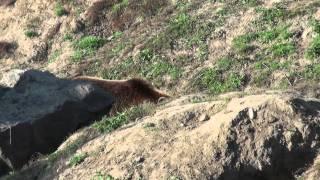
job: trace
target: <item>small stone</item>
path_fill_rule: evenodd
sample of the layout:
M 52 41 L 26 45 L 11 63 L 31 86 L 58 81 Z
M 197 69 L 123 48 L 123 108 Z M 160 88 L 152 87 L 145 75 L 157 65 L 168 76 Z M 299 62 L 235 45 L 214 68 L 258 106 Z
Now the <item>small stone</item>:
M 135 158 L 135 162 L 138 163 L 142 163 L 144 161 L 144 157 L 142 156 L 138 156 L 140 157 Z
M 202 114 L 199 118 L 200 123 L 201 122 L 209 120 L 211 118 L 206 114 Z
M 249 108 L 248 111 L 248 116 L 250 120 L 254 119 L 255 118 L 255 114 L 253 108 Z

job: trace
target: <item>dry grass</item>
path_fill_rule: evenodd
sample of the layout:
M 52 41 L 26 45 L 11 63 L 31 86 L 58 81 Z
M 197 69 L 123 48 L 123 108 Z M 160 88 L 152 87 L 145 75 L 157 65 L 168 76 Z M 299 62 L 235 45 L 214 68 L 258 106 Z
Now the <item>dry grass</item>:
M 85 14 L 85 18 L 88 23 L 93 24 L 97 22 L 98 22 L 99 18 L 102 14 L 104 9 L 111 7 L 117 0 L 107 0 L 109 1 L 104 0 L 100 0 L 93 3 L 87 10 Z
M 9 54 L 12 49 L 14 49 L 14 47 L 13 43 L 11 43 L 4 41 L 0 41 L 0 57 L 2 57 Z

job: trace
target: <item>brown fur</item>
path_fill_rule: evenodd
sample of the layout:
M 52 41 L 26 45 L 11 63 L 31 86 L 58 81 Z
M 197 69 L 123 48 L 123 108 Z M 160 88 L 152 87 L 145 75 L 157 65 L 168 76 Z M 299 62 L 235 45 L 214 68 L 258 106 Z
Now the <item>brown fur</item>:
M 0 6 L 7 6 L 12 5 L 17 1 L 15 0 L 0 0 Z
M 83 76 L 79 76 L 72 79 L 79 80 L 89 82 L 94 84 L 101 88 L 110 93 L 115 97 L 116 101 L 114 107 L 115 111 L 120 111 L 124 109 L 133 105 L 137 105 L 143 103 L 144 101 L 148 101 L 154 103 L 159 103 L 157 102 L 163 98 L 171 97 L 167 95 L 158 91 L 150 84 L 146 81 L 141 79 L 135 79 L 137 78 L 126 80 L 106 80 L 93 77 Z

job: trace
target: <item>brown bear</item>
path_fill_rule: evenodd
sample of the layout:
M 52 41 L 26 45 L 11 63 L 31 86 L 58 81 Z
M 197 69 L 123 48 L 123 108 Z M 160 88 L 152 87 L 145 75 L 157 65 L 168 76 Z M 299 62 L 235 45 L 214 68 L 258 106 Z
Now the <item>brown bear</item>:
M 151 84 L 146 81 L 142 79 L 135 78 L 127 80 L 107 80 L 94 77 L 86 76 L 79 76 L 72 79 L 77 80 L 89 82 L 103 89 L 108 92 L 115 97 L 115 102 L 112 112 L 116 112 L 124 110 L 126 108 L 143 103 L 144 101 L 148 101 L 154 103 L 158 103 L 161 99 L 165 98 L 169 98 L 170 96 L 159 91 L 154 88 Z

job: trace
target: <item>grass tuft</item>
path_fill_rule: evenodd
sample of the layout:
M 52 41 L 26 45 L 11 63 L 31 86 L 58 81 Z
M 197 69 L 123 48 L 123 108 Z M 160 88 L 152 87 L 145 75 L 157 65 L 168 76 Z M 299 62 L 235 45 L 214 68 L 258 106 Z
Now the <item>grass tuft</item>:
M 141 118 L 154 112 L 154 108 L 153 105 L 149 104 L 141 104 L 143 105 L 136 106 L 126 110 L 124 112 L 118 113 L 114 116 L 110 117 L 106 116 L 100 121 L 97 122 L 93 124 L 93 127 L 102 133 L 107 133 L 111 132 L 116 129 L 120 128 L 122 126 L 139 118 Z
M 80 153 L 82 154 L 77 154 L 71 157 L 68 163 L 69 166 L 76 166 L 83 162 L 88 156 L 88 154 L 86 153 Z
M 25 36 L 29 37 L 27 38 L 32 38 L 40 36 L 39 35 L 39 33 L 33 30 L 29 30 L 25 31 Z
M 317 35 L 312 41 L 309 47 L 306 52 L 306 56 L 307 58 L 312 60 L 316 59 L 320 57 L 320 35 Z
M 58 15 L 59 17 L 65 15 L 67 15 L 67 11 L 65 9 L 62 5 L 61 3 L 57 3 L 54 9 L 54 11 L 57 17 Z
M 81 60 L 82 59 L 86 56 L 91 55 L 99 48 L 105 43 L 104 39 L 94 36 L 85 36 L 78 40 L 73 43 L 73 48 L 74 46 L 75 51 L 71 58 L 76 62 Z

